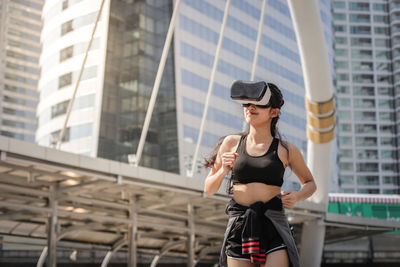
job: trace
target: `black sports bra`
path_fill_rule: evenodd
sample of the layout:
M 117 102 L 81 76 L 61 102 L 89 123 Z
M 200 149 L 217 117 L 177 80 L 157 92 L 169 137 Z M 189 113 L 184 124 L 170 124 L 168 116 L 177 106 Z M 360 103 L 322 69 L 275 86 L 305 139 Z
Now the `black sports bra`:
M 277 151 L 279 143 L 279 138 L 274 138 L 267 152 L 261 156 L 251 156 L 246 153 L 246 145 L 247 135 L 242 135 L 236 151 L 239 155 L 232 169 L 232 180 L 233 184 L 246 184 L 254 182 L 263 183 L 267 185 L 273 185 L 281 187 L 283 183 L 283 178 L 285 170 L 284 165 L 278 156 Z

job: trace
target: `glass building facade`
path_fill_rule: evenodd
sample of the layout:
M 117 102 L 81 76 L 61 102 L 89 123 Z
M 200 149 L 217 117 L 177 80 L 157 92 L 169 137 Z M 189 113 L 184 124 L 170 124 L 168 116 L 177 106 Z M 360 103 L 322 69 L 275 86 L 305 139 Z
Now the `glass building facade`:
M 38 103 L 38 96 L 37 89 L 39 77 L 40 35 L 42 26 L 41 15 L 43 4 L 43 0 L 4 0 L 0 2 L 0 96 L 0 135 L 7 136 L 22 140 L 33 142 L 37 126 L 36 111 L 36 107 Z
M 104 80 L 103 96 L 100 125 L 98 156 L 111 159 L 127 162 L 129 154 L 136 153 L 156 75 L 157 70 L 173 9 L 172 1 L 136 1 L 117 0 L 111 1 Z M 171 47 L 158 94 L 142 155 L 139 165 L 171 172 L 179 173 L 177 123 L 173 48 Z
M 38 88 L 40 93 L 40 101 L 37 107 L 38 127 L 36 134 L 36 142 L 45 146 L 54 146 L 58 140 L 61 131 L 63 127 L 69 103 L 76 85 L 80 70 L 89 42 L 100 4 L 97 0 L 62 0 L 58 1 L 45 1 L 43 9 L 43 28 L 41 34 L 42 51 L 40 57 L 41 74 Z M 84 155 L 96 156 L 99 110 L 102 92 L 106 38 L 106 31 L 108 27 L 108 6 L 105 6 L 99 21 L 97 29 L 82 75 L 67 127 L 61 145 L 62 150 Z
M 396 51 L 397 34 L 396 1 L 384 1 L 370 0 L 368 1 L 333 1 L 333 12 L 335 43 L 335 64 L 337 97 L 338 133 L 338 144 L 339 148 L 338 159 L 340 192 L 348 193 L 399 194 L 399 123 L 398 100 L 400 95 L 398 74 L 399 70 Z

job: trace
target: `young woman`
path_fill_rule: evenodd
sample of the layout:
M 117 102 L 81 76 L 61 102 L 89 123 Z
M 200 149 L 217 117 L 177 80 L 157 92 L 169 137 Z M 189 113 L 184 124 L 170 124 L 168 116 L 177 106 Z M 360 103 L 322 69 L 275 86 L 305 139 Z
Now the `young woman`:
M 301 153 L 295 145 L 281 139 L 276 126 L 279 118 L 280 110 L 284 102 L 281 92 L 275 84 L 265 83 L 267 90 L 271 90 L 268 105 L 243 104 L 243 110 L 245 121 L 251 126 L 248 132 L 222 137 L 214 149 L 211 157 L 205 163 L 205 167 L 212 167 L 205 181 L 204 191 L 209 197 L 217 192 L 224 178 L 232 168 L 231 185 L 230 190 L 233 194 L 233 198 L 229 203 L 226 210 L 229 219 L 220 256 L 220 266 L 267 266 L 282 267 L 299 265 L 297 249 L 282 207 L 293 208 L 296 202 L 303 200 L 311 196 L 317 189 L 312 175 L 305 163 Z M 302 184 L 301 190 L 297 192 L 288 191 L 281 194 L 281 189 L 285 168 L 290 167 Z

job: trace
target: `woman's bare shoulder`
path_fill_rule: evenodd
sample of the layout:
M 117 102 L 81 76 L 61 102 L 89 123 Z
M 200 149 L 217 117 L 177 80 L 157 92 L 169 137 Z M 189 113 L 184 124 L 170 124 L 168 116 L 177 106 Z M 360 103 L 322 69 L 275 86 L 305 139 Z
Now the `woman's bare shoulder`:
M 286 140 L 284 141 L 288 150 L 288 152 L 286 149 L 282 149 L 283 153 L 284 153 L 288 160 L 289 161 L 290 161 L 299 157 L 299 156 L 303 157 L 303 154 L 299 148 L 294 144 Z
M 283 150 L 288 150 L 289 152 L 289 153 L 294 150 L 296 151 L 299 150 L 296 145 L 286 140 L 282 140 L 281 138 L 279 146 L 283 148 Z
M 242 135 L 236 134 L 232 134 L 234 135 L 230 135 L 226 136 L 222 144 L 222 147 L 223 145 L 225 151 L 234 151 L 237 146 L 239 143 L 241 136 Z
M 287 144 L 290 152 L 294 151 L 296 152 L 300 152 L 300 149 L 294 144 L 288 141 L 286 141 Z

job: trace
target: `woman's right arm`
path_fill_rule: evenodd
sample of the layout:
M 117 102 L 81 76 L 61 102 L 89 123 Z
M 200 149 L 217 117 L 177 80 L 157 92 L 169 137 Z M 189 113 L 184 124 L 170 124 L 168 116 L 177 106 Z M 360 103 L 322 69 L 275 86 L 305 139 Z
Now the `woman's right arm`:
M 211 196 L 217 192 L 224 178 L 229 172 L 233 166 L 238 155 L 238 154 L 234 152 L 230 152 L 232 148 L 234 143 L 237 142 L 232 136 L 227 136 L 221 145 L 219 150 L 215 161 L 210 172 L 206 178 L 205 181 L 204 191 L 207 196 Z

